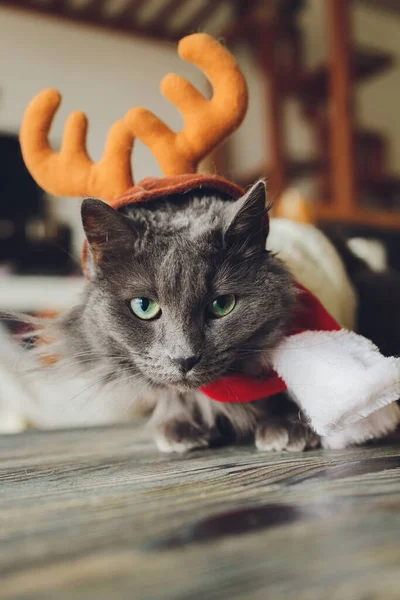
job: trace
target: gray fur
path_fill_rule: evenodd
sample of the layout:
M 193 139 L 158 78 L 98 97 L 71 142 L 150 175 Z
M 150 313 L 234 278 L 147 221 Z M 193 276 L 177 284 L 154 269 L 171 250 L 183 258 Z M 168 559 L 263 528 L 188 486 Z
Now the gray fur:
M 81 303 L 60 321 L 64 359 L 82 353 L 86 358 L 81 368 L 86 371 L 100 368 L 107 381 L 118 380 L 125 373 L 144 381 L 153 392 L 149 405 L 160 450 L 183 450 L 208 444 L 221 416 L 229 422 L 234 431 L 243 435 L 254 433 L 257 424 L 265 418 L 267 403 L 223 404 L 211 401 L 198 391 L 200 387 L 224 375 L 239 371 L 254 374 L 268 363 L 268 354 L 280 341 L 294 305 L 295 292 L 291 277 L 279 259 L 265 250 L 266 232 L 263 223 L 265 212 L 265 191 L 263 183 L 258 183 L 242 198 L 236 201 L 213 195 L 183 195 L 146 204 L 126 207 L 118 213 L 98 200 L 88 199 L 82 205 L 82 218 L 90 249 L 89 257 L 91 278 Z M 139 295 L 153 298 L 163 308 L 161 317 L 153 321 L 144 321 L 131 314 L 129 300 Z M 206 308 L 215 296 L 229 293 L 237 295 L 237 305 L 229 315 L 220 319 L 209 319 Z M 192 355 L 202 356 L 194 368 L 184 376 L 171 358 Z

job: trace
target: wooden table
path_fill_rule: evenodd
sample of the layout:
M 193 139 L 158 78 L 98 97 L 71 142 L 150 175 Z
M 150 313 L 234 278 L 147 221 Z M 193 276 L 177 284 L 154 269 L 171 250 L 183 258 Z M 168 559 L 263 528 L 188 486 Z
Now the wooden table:
M 244 599 L 248 600 L 391 599 L 400 598 L 400 436 L 377 446 L 332 452 L 316 451 L 303 454 L 263 454 L 250 447 L 229 447 L 193 453 L 187 457 L 159 455 L 141 427 L 127 426 L 120 427 L 56 432 L 33 432 L 0 438 L 1 481 L 0 492 L 0 598 L 53 600 L 76 599 L 183 600 Z

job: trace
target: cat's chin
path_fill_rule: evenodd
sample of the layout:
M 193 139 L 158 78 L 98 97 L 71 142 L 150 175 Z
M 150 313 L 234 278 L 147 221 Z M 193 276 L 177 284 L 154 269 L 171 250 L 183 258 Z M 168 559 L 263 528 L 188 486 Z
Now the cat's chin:
M 204 386 L 210 382 L 210 378 L 202 380 L 196 378 L 196 380 L 185 379 L 163 382 L 158 381 L 152 383 L 155 387 L 172 390 L 177 393 L 185 393 L 192 392 Z
M 172 390 L 176 392 L 181 393 L 192 391 L 200 387 L 205 384 L 200 383 L 200 384 L 183 380 L 169 381 L 165 381 L 155 380 L 148 378 L 148 380 L 151 386 L 156 389 L 167 389 Z
M 203 385 L 205 385 L 203 383 L 193 382 L 187 381 L 186 380 L 182 381 L 169 383 L 167 385 L 168 388 L 175 391 L 175 392 L 182 393 L 188 392 L 197 389 Z
M 186 379 L 167 383 L 167 387 L 179 393 L 183 393 L 193 391 L 203 387 L 211 383 L 220 377 L 222 375 L 212 378 L 208 377 L 200 378 Z

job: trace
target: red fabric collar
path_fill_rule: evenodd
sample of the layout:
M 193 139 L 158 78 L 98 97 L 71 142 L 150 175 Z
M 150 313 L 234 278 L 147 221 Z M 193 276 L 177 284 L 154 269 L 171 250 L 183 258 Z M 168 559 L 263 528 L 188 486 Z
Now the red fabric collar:
M 285 382 L 279 377 L 275 371 L 271 371 L 261 378 L 257 378 L 244 375 L 235 375 L 221 378 L 201 388 L 202 392 L 213 400 L 221 402 L 238 402 L 243 403 L 267 398 L 287 389 Z M 297 302 L 297 307 L 292 320 L 287 329 L 287 335 L 294 335 L 306 331 L 333 331 L 341 329 L 340 325 L 331 316 L 316 297 L 308 290 L 299 284 L 296 285 L 299 291 Z

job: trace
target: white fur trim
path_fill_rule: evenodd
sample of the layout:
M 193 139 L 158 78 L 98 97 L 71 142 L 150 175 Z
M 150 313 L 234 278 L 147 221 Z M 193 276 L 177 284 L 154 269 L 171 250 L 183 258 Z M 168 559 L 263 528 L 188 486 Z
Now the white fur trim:
M 400 421 L 400 409 L 397 403 L 392 403 L 375 412 L 351 426 L 329 436 L 322 437 L 321 441 L 324 448 L 339 449 L 358 444 L 374 439 L 378 439 L 392 433 L 397 427 Z
M 318 434 L 326 436 L 341 431 L 400 398 L 400 358 L 387 358 L 381 355 L 373 343 L 359 335 L 345 330 L 331 332 L 306 332 L 288 337 L 279 347 L 273 356 L 273 367 L 284 380 L 292 396 L 308 417 L 311 425 Z

